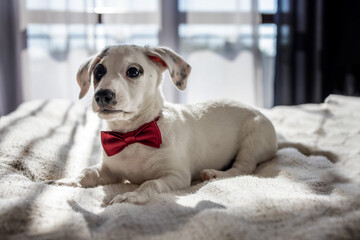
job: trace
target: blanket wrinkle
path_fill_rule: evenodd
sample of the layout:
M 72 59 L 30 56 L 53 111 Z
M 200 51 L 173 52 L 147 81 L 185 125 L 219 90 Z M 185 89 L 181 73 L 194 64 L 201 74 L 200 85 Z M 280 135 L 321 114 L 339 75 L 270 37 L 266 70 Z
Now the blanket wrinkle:
M 63 144 L 59 150 L 59 156 L 61 156 L 63 160 L 64 158 L 66 162 L 67 161 L 71 158 L 70 153 L 71 149 L 74 147 L 75 137 L 78 131 L 78 130 L 80 123 L 78 122 L 77 121 L 71 130 L 69 138 L 67 144 Z M 64 177 L 65 176 L 61 175 L 60 178 Z M 45 180 L 44 178 L 43 180 Z
M 7 204 L 7 208 L 2 208 L 0 212 L 1 219 L 0 223 L 0 234 L 5 236 L 8 235 L 21 233 L 27 231 L 29 225 L 31 220 L 32 212 L 32 203 L 45 187 L 46 186 L 40 186 L 37 190 L 29 194 L 25 194 L 27 201 L 24 203 L 20 202 L 10 203 Z
M 142 206 L 126 204 L 120 209 L 112 206 L 104 209 L 104 211 L 100 212 L 98 216 L 103 219 L 108 219 L 109 215 L 113 218 L 113 222 L 109 221 L 102 221 L 100 226 L 97 227 L 97 231 L 93 233 L 95 238 L 107 229 L 112 227 L 115 223 L 127 228 L 128 232 L 123 238 L 125 239 L 143 236 L 146 239 L 152 236 L 161 236 L 182 229 L 188 225 L 192 225 L 191 221 L 195 216 L 199 215 L 203 212 L 212 211 L 218 212 L 226 208 L 222 205 L 208 200 L 203 200 L 199 202 L 193 207 L 189 207 L 176 203 L 176 201 L 173 197 L 165 195 L 166 196 L 160 196 L 156 200 L 158 203 L 151 201 L 148 206 Z M 156 221 L 152 221 L 151 216 L 160 214 L 164 217 Z M 94 220 L 94 217 L 87 216 L 88 221 Z M 165 201 L 166 205 L 162 204 L 157 204 L 163 202 Z M 87 212 L 82 211 L 83 214 L 87 215 Z
M 94 165 L 99 162 L 99 161 L 101 154 L 101 143 L 100 139 L 102 139 L 99 137 L 102 126 L 102 122 L 100 120 L 94 132 L 93 140 L 91 146 L 91 151 L 87 158 L 87 166 L 91 166 Z
M 315 146 L 316 147 L 317 147 L 319 142 L 320 138 L 324 137 L 327 133 L 326 132 L 324 129 L 325 123 L 326 125 L 327 120 L 333 117 L 333 113 L 332 115 L 330 108 L 329 110 L 326 105 L 323 105 L 322 111 L 322 115 L 321 120 L 318 127 L 317 128 L 314 132 L 317 136 L 317 137 L 314 144 Z
M 273 121 L 280 140 L 286 143 L 294 143 L 310 147 L 303 152 L 294 144 L 290 144 L 279 150 L 274 158 L 259 165 L 254 174 L 210 181 L 201 183 L 195 183 L 189 188 L 156 196 L 146 205 L 117 204 L 107 207 L 108 202 L 117 194 L 135 190 L 139 186 L 132 184 L 115 184 L 84 189 L 61 186 L 46 185 L 37 181 L 65 177 L 74 177 L 85 167 L 100 162 L 101 148 L 99 134 L 102 123 L 92 111 L 80 104 L 64 100 L 36 101 L 24 103 L 14 112 L 0 119 L 0 238 L 5 239 L 274 239 L 360 239 L 360 165 L 358 144 L 360 140 L 360 98 L 332 95 L 322 104 L 309 104 L 297 106 L 281 106 L 261 111 Z M 336 156 L 337 160 L 332 159 L 331 153 Z
M 34 181 L 38 181 L 42 179 L 37 179 L 36 174 L 35 176 L 23 161 L 22 163 L 22 159 L 24 159 L 28 158 L 35 146 L 45 139 L 47 138 L 51 138 L 56 132 L 56 130 L 65 124 L 72 106 L 72 104 L 70 104 L 68 108 L 66 110 L 62 120 L 59 124 L 52 127 L 44 134 L 30 140 L 24 147 L 22 151 L 16 159 L 12 162 L 9 165 L 16 170 L 20 171 L 23 175 L 27 177 L 31 180 Z M 64 152 L 61 149 L 60 150 L 60 152 Z
M 32 139 L 25 145 L 23 149 L 19 155 L 16 159 L 9 163 L 9 166 L 15 170 L 21 172 L 21 174 L 27 178 L 32 181 L 38 181 L 43 179 L 35 175 L 29 168 L 24 160 L 30 157 L 32 152 L 37 144 L 39 144 L 42 140 L 53 137 L 58 129 L 63 126 L 67 122 L 71 108 L 74 105 L 70 103 L 64 113 L 60 123 L 51 128 L 43 135 L 41 135 Z M 37 198 L 42 192 L 46 187 L 42 186 L 36 190 L 38 191 L 31 193 L 25 197 L 27 200 L 25 204 L 19 203 L 13 207 L 10 208 L 4 213 L 5 219 L 2 219 L 5 223 L 12 222 L 11 220 L 7 220 L 5 216 L 10 217 L 18 215 L 17 224 L 13 225 L 5 225 L 3 231 L 6 232 L 11 233 L 15 231 L 14 228 L 17 229 L 18 233 L 26 230 L 31 220 L 31 210 L 33 207 L 33 205 Z M 59 152 L 67 156 L 66 147 L 62 145 Z M 77 125 L 75 125 L 70 136 L 71 139 L 75 134 L 75 130 Z M 69 144 L 71 146 L 73 142 L 70 139 Z M 20 208 L 21 214 L 16 214 Z M 51 172 L 51 169 L 46 169 L 50 172 Z M 6 173 L 10 174 L 11 170 Z M 18 226 L 19 223 L 22 226 Z
M 0 143 L 14 126 L 15 126 L 28 118 L 36 116 L 38 114 L 40 114 L 49 102 L 49 100 L 47 100 L 42 102 L 39 106 L 35 108 L 36 109 L 30 111 L 22 116 L 14 119 L 7 125 L 6 125 L 1 128 L 0 129 Z M 0 119 L 1 121 L 1 117 Z
M 72 200 L 67 200 L 68 203 L 75 212 L 78 212 L 82 214 L 87 224 L 89 229 L 95 229 L 96 232 L 96 228 L 100 227 L 103 223 L 104 222 L 99 220 L 103 220 L 100 216 L 85 209 L 79 205 L 76 201 Z

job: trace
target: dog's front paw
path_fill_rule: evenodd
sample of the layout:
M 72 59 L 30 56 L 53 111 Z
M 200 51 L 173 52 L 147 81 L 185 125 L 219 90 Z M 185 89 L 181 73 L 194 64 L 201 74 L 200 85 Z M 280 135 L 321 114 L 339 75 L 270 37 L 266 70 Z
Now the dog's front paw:
M 78 181 L 74 179 L 61 179 L 59 180 L 52 180 L 44 181 L 43 183 L 51 185 L 61 186 L 78 187 L 82 187 L 79 181 Z
M 140 204 L 144 204 L 150 200 L 150 199 L 147 195 L 139 193 L 140 192 L 129 192 L 121 194 L 120 194 L 114 197 L 112 201 L 110 201 L 109 205 L 112 205 L 116 203 L 125 203 Z

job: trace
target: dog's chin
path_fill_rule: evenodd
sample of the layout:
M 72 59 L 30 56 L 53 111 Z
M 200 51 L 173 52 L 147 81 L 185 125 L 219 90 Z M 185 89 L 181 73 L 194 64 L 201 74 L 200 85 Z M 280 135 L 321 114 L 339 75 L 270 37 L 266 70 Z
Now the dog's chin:
M 99 118 L 109 121 L 120 120 L 126 120 L 130 119 L 133 114 L 131 113 L 133 112 L 128 112 L 121 110 L 114 110 L 104 109 L 100 109 L 97 113 Z

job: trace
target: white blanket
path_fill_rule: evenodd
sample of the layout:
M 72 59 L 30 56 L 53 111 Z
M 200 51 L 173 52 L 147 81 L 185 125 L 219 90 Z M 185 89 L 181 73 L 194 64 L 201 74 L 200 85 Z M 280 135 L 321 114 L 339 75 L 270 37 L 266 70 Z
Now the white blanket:
M 279 134 L 285 141 L 300 142 L 336 154 L 338 162 L 334 163 L 323 156 L 305 156 L 294 148 L 286 148 L 279 150 L 275 158 L 259 166 L 254 175 L 242 176 L 197 184 L 183 191 L 161 194 L 146 205 L 117 204 L 107 207 L 108 202 L 118 193 L 134 190 L 137 186 L 129 184 L 117 184 L 87 189 L 53 186 L 41 183 L 42 180 L 55 179 L 74 176 L 85 167 L 98 162 L 100 153 L 99 131 L 102 123 L 91 111 L 86 109 L 80 104 L 63 100 L 35 101 L 22 104 L 16 111 L 0 119 L 0 239 L 203 239 L 360 239 L 360 99 L 340 96 L 330 96 L 324 104 L 287 107 L 278 107 L 263 111 L 273 122 Z

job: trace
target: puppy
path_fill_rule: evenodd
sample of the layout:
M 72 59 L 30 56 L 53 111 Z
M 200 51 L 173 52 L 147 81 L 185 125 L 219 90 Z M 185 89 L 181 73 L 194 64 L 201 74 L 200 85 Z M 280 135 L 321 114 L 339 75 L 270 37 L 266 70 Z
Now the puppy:
M 103 148 L 103 159 L 100 164 L 83 170 L 79 176 L 73 179 L 60 179 L 55 184 L 88 188 L 108 184 L 117 183 L 125 180 L 141 185 L 135 191 L 117 195 L 109 204 L 125 202 L 140 204 L 146 203 L 155 194 L 177 190 L 190 186 L 192 180 L 207 180 L 252 173 L 258 164 L 273 157 L 277 150 L 277 140 L 273 125 L 266 117 L 256 110 L 236 102 L 228 101 L 212 101 L 190 105 L 178 105 L 164 102 L 161 86 L 164 71 L 169 70 L 173 82 L 179 90 L 185 89 L 191 68 L 181 57 L 168 48 L 160 47 L 155 48 L 123 45 L 108 47 L 81 65 L 77 75 L 77 81 L 81 89 L 80 99 L 87 93 L 93 78 L 94 92 L 92 103 L 93 111 L 101 118 L 107 121 L 108 129 L 101 133 Z

